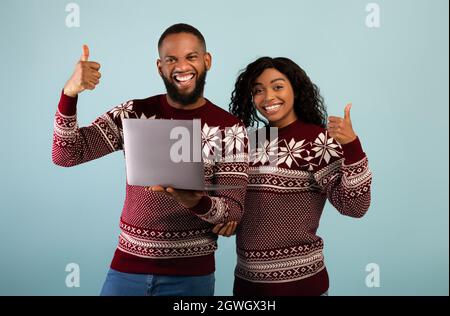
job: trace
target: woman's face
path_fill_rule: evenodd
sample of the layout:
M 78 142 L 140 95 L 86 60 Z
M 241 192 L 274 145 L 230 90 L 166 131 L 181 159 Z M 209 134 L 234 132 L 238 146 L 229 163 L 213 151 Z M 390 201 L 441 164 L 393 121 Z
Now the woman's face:
M 270 125 L 280 128 L 284 127 L 297 120 L 297 117 L 294 110 L 294 92 L 291 83 L 285 75 L 273 68 L 268 68 L 262 72 L 260 76 L 256 78 L 252 88 L 253 103 L 258 111 L 268 120 Z

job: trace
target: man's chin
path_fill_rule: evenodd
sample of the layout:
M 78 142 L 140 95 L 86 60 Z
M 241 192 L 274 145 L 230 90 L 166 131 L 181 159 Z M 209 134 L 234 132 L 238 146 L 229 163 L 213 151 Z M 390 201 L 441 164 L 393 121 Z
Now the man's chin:
M 162 77 L 169 97 L 174 101 L 179 103 L 183 105 L 189 105 L 194 103 L 198 101 L 202 97 L 203 93 L 203 88 L 205 84 L 206 73 L 199 77 L 197 81 L 187 86 L 181 86 L 163 76 Z
M 178 94 L 184 97 L 188 97 L 189 96 L 193 93 L 195 89 L 195 85 L 188 87 L 180 87 L 176 86 L 177 88 L 177 90 L 176 90 Z
M 198 101 L 201 96 L 202 95 L 194 95 L 193 92 L 187 92 L 181 93 L 178 91 L 177 90 L 177 94 L 169 94 L 169 98 L 170 96 L 174 101 L 178 102 L 183 105 L 190 105 Z

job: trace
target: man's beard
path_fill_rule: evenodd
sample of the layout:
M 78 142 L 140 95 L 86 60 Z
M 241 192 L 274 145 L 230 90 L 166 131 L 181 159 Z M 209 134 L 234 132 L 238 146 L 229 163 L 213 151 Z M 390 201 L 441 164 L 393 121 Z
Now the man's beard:
M 203 93 L 206 80 L 206 71 L 204 71 L 198 78 L 195 83 L 195 87 L 193 91 L 189 93 L 185 94 L 181 94 L 178 89 L 176 85 L 170 81 L 163 75 L 161 75 L 167 91 L 167 93 L 172 100 L 180 104 L 185 106 L 193 104 L 201 97 Z

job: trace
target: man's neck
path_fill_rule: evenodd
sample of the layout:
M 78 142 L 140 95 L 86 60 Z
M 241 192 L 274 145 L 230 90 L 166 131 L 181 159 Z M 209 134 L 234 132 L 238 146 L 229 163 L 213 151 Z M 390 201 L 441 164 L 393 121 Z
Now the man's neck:
M 199 108 L 205 105 L 206 103 L 206 99 L 202 96 L 197 99 L 194 103 L 186 105 L 184 105 L 173 100 L 172 100 L 168 94 L 166 94 L 166 98 L 169 105 L 174 108 L 178 109 L 187 110 L 191 110 Z

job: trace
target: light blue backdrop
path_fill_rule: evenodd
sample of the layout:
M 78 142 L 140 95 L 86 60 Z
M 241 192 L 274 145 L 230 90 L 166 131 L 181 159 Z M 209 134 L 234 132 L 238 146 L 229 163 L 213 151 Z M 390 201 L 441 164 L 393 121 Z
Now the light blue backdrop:
M 174 23 L 185 22 L 196 25 L 204 34 L 213 57 L 213 67 L 207 78 L 206 97 L 227 109 L 230 95 L 237 72 L 260 55 L 287 56 L 299 63 L 321 89 L 331 115 L 342 115 L 346 102 L 353 101 L 352 116 L 353 124 L 362 141 L 374 175 L 372 205 L 367 215 L 359 220 L 344 217 L 327 205 L 319 231 L 325 242 L 325 253 L 331 281 L 330 295 L 449 295 L 449 197 L 448 193 L 449 77 L 448 0 L 393 0 L 373 1 L 380 5 L 380 28 L 366 27 L 366 5 L 371 1 L 355 0 L 212 1 L 208 0 L 174 1 L 76 1 L 80 8 L 80 27 L 67 28 L 65 7 L 70 1 L 2 0 L 0 5 L 1 63 L 0 86 L 1 95 L 0 234 L 0 295 L 98 295 L 117 242 L 119 218 L 124 197 L 125 173 L 123 154 L 116 153 L 78 167 L 66 169 L 54 166 L 51 161 L 53 118 L 61 89 L 71 73 L 85 43 L 91 47 L 91 59 L 102 63 L 102 82 L 94 92 L 86 92 L 79 97 L 79 125 L 85 125 L 113 106 L 132 98 L 141 98 L 163 92 L 164 88 L 154 66 L 157 56 L 156 43 L 163 30 Z M 216 291 L 217 295 L 231 295 L 235 259 L 233 238 L 220 240 L 217 256 Z M 80 288 L 66 288 L 66 265 L 73 262 L 80 266 Z M 380 288 L 366 287 L 366 266 L 371 262 L 380 266 Z

